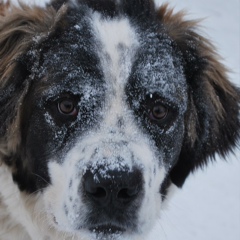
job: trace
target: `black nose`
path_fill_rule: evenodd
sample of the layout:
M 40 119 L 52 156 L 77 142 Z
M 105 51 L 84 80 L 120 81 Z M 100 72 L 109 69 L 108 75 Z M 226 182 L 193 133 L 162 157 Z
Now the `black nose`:
M 87 170 L 83 177 L 83 189 L 86 195 L 90 200 L 95 202 L 97 205 L 106 206 L 109 204 L 119 207 L 130 203 L 139 196 L 142 189 L 143 182 L 142 179 L 142 175 L 141 171 L 137 169 L 131 170 L 110 170 L 106 171 L 103 166 L 97 169 L 91 170 Z

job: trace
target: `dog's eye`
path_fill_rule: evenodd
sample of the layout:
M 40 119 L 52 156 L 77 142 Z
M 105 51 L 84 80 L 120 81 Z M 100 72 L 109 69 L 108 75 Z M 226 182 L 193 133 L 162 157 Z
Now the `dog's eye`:
M 75 116 L 77 115 L 77 109 L 73 100 L 71 99 L 65 98 L 67 99 L 64 99 L 58 102 L 58 109 L 61 114 Z
M 157 121 L 162 120 L 166 118 L 168 114 L 168 108 L 167 108 L 164 106 L 159 104 L 154 106 L 153 105 L 152 110 L 151 108 L 149 115 L 150 113 L 150 118 L 153 120 Z
M 144 104 L 143 105 L 144 111 L 147 116 L 151 121 L 156 123 L 163 124 L 170 114 L 168 113 L 172 113 L 167 105 L 168 104 L 164 104 L 164 102 L 167 102 L 159 96 L 158 93 L 151 93 L 146 95 L 146 99 Z

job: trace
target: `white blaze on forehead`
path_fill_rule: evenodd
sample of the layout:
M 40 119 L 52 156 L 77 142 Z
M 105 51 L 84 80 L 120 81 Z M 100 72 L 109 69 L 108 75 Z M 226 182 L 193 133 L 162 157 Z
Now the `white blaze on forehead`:
M 110 107 L 109 113 L 106 119 L 106 123 L 114 123 L 116 119 L 120 114 L 124 112 L 125 104 L 124 89 L 129 77 L 131 71 L 133 59 L 137 48 L 139 44 L 137 37 L 136 31 L 131 25 L 127 18 L 103 19 L 100 14 L 95 13 L 93 17 L 93 28 L 96 39 L 100 42 L 98 52 L 100 58 L 101 64 L 103 71 L 105 80 L 107 84 L 108 89 L 107 96 L 107 100 L 110 104 L 109 109 Z
M 134 54 L 139 43 L 138 42 L 137 35 L 135 29 L 131 25 L 127 18 L 103 19 L 100 14 L 95 13 L 93 19 L 93 26 L 96 38 L 100 41 L 101 49 L 99 49 L 99 54 L 106 80 L 123 85 L 125 84 L 129 75 L 131 69 L 132 61 Z

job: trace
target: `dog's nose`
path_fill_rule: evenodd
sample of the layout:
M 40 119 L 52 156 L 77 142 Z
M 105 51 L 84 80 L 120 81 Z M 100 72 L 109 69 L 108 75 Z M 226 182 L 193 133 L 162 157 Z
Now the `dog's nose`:
M 130 203 L 139 196 L 140 192 L 141 192 L 143 183 L 142 179 L 142 175 L 141 171 L 137 169 L 129 171 L 124 170 L 118 171 L 120 170 L 110 170 L 106 171 L 101 167 L 97 170 L 87 170 L 83 177 L 83 189 L 86 195 L 90 200 L 95 202 L 95 204 L 102 206 L 106 206 L 110 203 L 116 207 L 120 207 Z

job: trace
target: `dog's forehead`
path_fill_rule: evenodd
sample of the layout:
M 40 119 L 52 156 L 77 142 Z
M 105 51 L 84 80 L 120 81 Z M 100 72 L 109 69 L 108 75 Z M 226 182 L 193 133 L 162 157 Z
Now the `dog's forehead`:
M 103 17 L 99 12 L 91 12 L 87 16 L 76 19 L 71 23 L 72 27 L 55 41 L 46 55 L 41 74 L 48 74 L 51 80 L 56 87 L 56 92 L 53 92 L 51 87 L 51 92 L 56 93 L 64 90 L 74 92 L 88 92 L 96 89 L 103 92 L 103 89 L 112 88 L 113 92 L 120 88 L 124 89 L 129 82 L 137 81 L 138 87 L 146 89 L 146 93 L 158 92 L 163 97 L 173 102 L 177 102 L 181 101 L 180 105 L 183 106 L 186 101 L 186 85 L 181 60 L 177 55 L 172 45 L 172 41 L 169 37 L 154 26 L 141 27 L 135 22 L 125 16 L 120 16 L 112 18 Z
M 93 29 L 94 35 L 96 39 L 99 43 L 99 48 L 97 52 L 100 59 L 101 64 L 106 80 L 111 80 L 111 82 L 118 82 L 125 85 L 129 77 L 136 52 L 139 46 L 139 42 L 137 34 L 135 30 L 131 25 L 128 18 L 106 19 L 101 18 L 101 15 L 95 13 L 93 16 Z
M 144 93 L 140 98 L 135 96 L 135 100 L 140 102 L 145 99 L 146 94 L 156 93 L 160 96 L 168 101 L 174 103 L 184 113 L 186 109 L 187 95 L 187 86 L 182 63 L 181 58 L 173 46 L 173 42 L 161 27 L 157 23 L 147 24 L 138 24 L 125 17 L 121 17 L 110 19 L 103 19 L 100 14 L 95 14 L 93 18 L 93 30 L 95 38 L 100 42 L 98 51 L 97 51 L 106 82 L 110 85 L 115 86 L 116 92 L 122 90 L 126 92 L 131 88 L 125 87 L 133 83 L 136 88 L 144 89 Z M 127 93 L 128 97 L 132 94 Z

